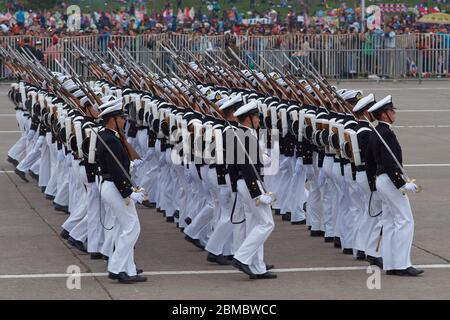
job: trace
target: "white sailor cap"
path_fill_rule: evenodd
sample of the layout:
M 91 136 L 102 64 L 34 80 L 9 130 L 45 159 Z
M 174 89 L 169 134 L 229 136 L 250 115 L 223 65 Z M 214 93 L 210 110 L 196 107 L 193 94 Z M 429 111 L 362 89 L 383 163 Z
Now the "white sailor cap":
M 86 95 L 84 93 L 81 89 L 76 90 L 74 93 L 73 91 L 73 96 L 78 99 Z
M 343 99 L 347 101 L 350 100 L 356 99 L 358 100 L 362 97 L 363 93 L 361 90 L 350 90 L 348 91 L 347 91 L 341 95 Z
M 238 103 L 243 101 L 242 97 L 242 93 L 240 93 L 234 97 L 230 99 L 221 105 L 220 110 L 224 110 L 229 108 L 233 106 Z
M 78 89 L 78 87 L 73 81 L 69 79 L 69 80 L 64 83 L 63 86 L 67 91 L 72 92 Z
M 196 123 L 201 125 L 202 123 L 203 122 L 199 119 L 194 117 L 188 121 L 188 126 L 192 125 L 192 124 Z
M 372 113 L 378 111 L 385 109 L 396 109 L 393 104 L 392 96 L 390 95 L 388 95 L 388 96 L 376 103 L 371 107 L 368 111 Z
M 80 103 L 84 108 L 86 104 L 86 103 L 90 101 L 88 96 L 85 96 L 80 99 Z
M 260 100 L 254 100 L 240 107 L 234 114 L 234 116 L 238 117 L 241 116 L 248 114 L 259 113 Z
M 122 99 L 116 99 L 105 103 L 100 106 L 99 109 L 101 112 L 98 117 L 105 118 L 110 117 L 115 115 L 119 115 L 123 114 L 124 116 L 123 110 Z
M 359 100 L 355 107 L 354 106 L 353 112 L 359 112 L 364 110 L 364 109 L 372 107 L 376 102 L 375 97 L 373 93 L 372 93 L 367 96 Z

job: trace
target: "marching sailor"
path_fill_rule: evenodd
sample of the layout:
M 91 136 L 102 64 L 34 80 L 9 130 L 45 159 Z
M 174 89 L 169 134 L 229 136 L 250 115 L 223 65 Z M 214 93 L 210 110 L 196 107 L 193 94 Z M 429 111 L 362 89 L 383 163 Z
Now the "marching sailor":
M 147 278 L 137 274 L 143 270 L 137 270 L 134 259 L 134 248 L 140 233 L 140 225 L 135 205 L 135 202 L 142 203 L 145 199 L 145 195 L 142 189 L 134 191 L 128 178 L 129 176 L 130 164 L 129 156 L 121 141 L 120 136 L 118 132 L 124 128 L 127 115 L 123 112 L 122 99 L 116 99 L 105 103 L 99 107 L 101 112 L 99 116 L 105 121 L 105 129 L 99 133 L 97 144 L 97 153 L 99 166 L 102 174 L 102 181 L 99 188 L 102 200 L 109 208 L 116 218 L 114 226 L 117 230 L 115 242 L 115 249 L 113 253 L 109 258 L 108 264 L 109 278 L 124 283 L 146 282 Z
M 396 120 L 395 108 L 391 96 L 387 96 L 369 109 L 379 123 L 370 136 L 366 159 L 366 167 L 368 179 L 372 190 L 377 190 L 381 197 L 383 214 L 382 220 L 383 228 L 382 253 L 383 265 L 388 275 L 409 276 L 418 276 L 424 271 L 413 268 L 410 257 L 414 230 L 414 221 L 408 197 L 404 191 L 418 192 L 419 188 L 414 182 L 404 180 L 402 168 L 402 152 L 401 147 L 391 126 Z

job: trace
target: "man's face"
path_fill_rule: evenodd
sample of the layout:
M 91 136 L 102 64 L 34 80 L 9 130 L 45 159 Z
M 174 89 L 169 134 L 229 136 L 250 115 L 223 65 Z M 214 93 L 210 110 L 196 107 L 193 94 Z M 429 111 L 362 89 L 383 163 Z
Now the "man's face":
M 255 113 L 256 114 L 251 115 L 253 126 L 254 124 L 254 129 L 258 129 L 260 126 L 260 119 L 259 114 Z
M 387 121 L 391 123 L 394 123 L 396 120 L 396 113 L 394 109 L 390 109 L 385 112 L 386 117 L 385 115 L 385 121 Z

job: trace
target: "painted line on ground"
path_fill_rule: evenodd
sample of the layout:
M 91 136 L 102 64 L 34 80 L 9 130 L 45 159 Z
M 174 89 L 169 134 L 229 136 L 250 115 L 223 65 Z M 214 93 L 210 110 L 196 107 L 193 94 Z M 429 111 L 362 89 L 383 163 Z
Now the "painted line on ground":
M 405 164 L 404 167 L 431 167 L 429 168 L 438 167 L 450 167 L 450 164 Z M 0 170 L 0 174 L 10 174 L 15 173 L 13 170 Z
M 18 274 L 0 275 L 0 279 L 34 279 L 57 278 L 64 278 L 77 276 L 84 277 L 107 277 L 108 273 L 82 273 L 78 274 L 74 273 L 59 273 L 37 274 Z M 206 275 L 229 274 L 239 274 L 242 272 L 235 270 L 199 270 L 197 271 L 194 270 L 190 271 L 163 271 L 143 272 L 142 275 L 153 276 L 171 276 L 188 275 Z M 282 273 L 320 272 L 331 271 L 360 271 L 367 270 L 369 266 L 356 266 L 352 267 L 322 267 L 300 268 L 289 268 L 273 269 L 273 272 Z M 450 264 L 431 264 L 427 265 L 417 265 L 416 268 L 423 269 L 450 269 Z
M 411 109 L 407 109 L 403 110 L 397 109 L 396 112 L 399 113 L 420 113 L 437 112 L 450 112 L 450 109 L 429 109 L 431 110 L 423 109 L 416 109 L 418 110 Z
M 415 87 L 395 88 L 391 88 L 375 87 L 365 88 L 353 89 L 356 90 L 364 90 L 383 91 L 396 91 L 413 90 L 432 91 L 437 90 L 435 91 L 446 90 L 450 91 L 450 86 L 448 87 L 439 87 L 433 88 L 429 87 L 423 88 L 419 87 Z
M 393 128 L 450 128 L 450 125 L 394 125 Z

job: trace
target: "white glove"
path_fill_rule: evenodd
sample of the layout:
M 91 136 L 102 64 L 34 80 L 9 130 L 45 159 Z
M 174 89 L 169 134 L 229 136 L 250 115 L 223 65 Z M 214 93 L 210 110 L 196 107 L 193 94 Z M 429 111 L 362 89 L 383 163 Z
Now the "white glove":
M 295 168 L 294 175 L 297 176 L 301 175 L 303 170 L 303 165 L 301 160 L 299 159 L 297 159 Z
M 271 205 L 274 201 L 274 200 L 273 196 L 264 194 L 258 197 L 258 198 L 260 202 L 267 205 Z
M 319 186 L 323 186 L 325 184 L 326 180 L 326 175 L 324 171 L 322 170 L 320 170 L 318 178 L 318 182 Z
M 132 199 L 132 200 L 141 204 L 142 204 L 143 201 L 144 203 L 145 198 L 145 194 L 142 192 L 132 192 L 131 196 L 130 194 L 130 199 Z
M 407 191 L 409 191 L 416 192 L 418 188 L 418 187 L 415 183 L 411 182 L 407 182 L 402 188 Z
M 280 170 L 286 170 L 288 166 L 289 162 L 289 158 L 285 158 L 280 164 Z
M 39 137 L 36 143 L 36 148 L 40 149 L 43 145 L 45 140 L 45 137 L 43 136 L 39 136 Z
M 164 166 L 166 164 L 165 157 L 165 153 L 162 153 L 159 159 L 159 166 Z
M 308 180 L 312 180 L 314 178 L 315 174 L 314 169 L 312 165 L 307 165 L 305 166 L 306 170 L 306 177 Z
M 135 140 L 135 138 L 129 137 L 127 137 L 127 141 L 129 144 L 134 146 Z
M 271 165 L 272 161 L 271 157 L 268 154 L 264 153 L 262 155 L 262 164 L 267 167 Z
M 174 163 L 172 161 L 171 152 L 166 151 L 165 154 L 165 159 L 166 163 L 170 164 Z
M 144 161 L 140 159 L 137 159 L 131 162 L 132 167 L 137 168 L 143 164 L 144 162 Z
M 65 159 L 65 155 L 63 150 L 58 150 L 57 159 L 58 162 L 64 161 Z
M 28 134 L 27 135 L 27 140 L 30 141 L 33 139 L 36 133 L 36 131 L 34 130 L 29 130 Z
M 150 159 L 155 153 L 155 149 L 153 148 L 149 148 L 149 149 L 146 154 L 144 158 L 144 161 L 146 161 Z
M 191 172 L 189 170 L 185 170 L 185 177 L 186 181 L 188 184 L 192 184 L 193 180 L 193 178 Z

